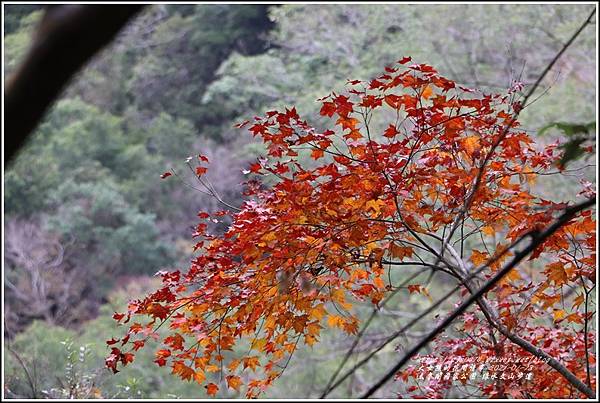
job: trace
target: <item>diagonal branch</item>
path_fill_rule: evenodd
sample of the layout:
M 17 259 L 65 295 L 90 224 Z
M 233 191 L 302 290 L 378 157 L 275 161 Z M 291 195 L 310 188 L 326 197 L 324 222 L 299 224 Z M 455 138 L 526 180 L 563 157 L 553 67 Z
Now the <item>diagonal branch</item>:
M 482 163 L 477 176 L 463 206 L 455 218 L 446 237 L 442 245 L 441 253 L 442 257 L 446 248 L 456 230 L 457 230 L 465 215 L 470 209 L 485 173 L 486 166 L 490 161 L 496 149 L 509 133 L 510 129 L 519 117 L 521 110 L 525 107 L 527 102 L 536 90 L 542 81 L 564 53 L 572 44 L 584 29 L 591 21 L 596 11 L 595 6 L 592 11 L 584 22 L 579 28 L 564 45 L 542 72 L 536 81 L 524 97 L 521 102 L 522 107 L 516 111 L 511 119 L 505 126 L 503 130 L 486 155 Z
M 577 377 L 558 361 L 553 357 L 515 333 L 510 331 L 507 327 L 502 324 L 497 315 L 486 301 L 485 297 L 482 297 L 476 301 L 490 325 L 495 328 L 512 342 L 537 357 L 544 360 L 553 368 L 563 375 L 569 382 L 577 387 L 581 391 L 585 386 Z M 468 278 L 461 277 L 461 280 L 471 294 L 475 292 Z M 587 386 L 591 387 L 588 381 Z
M 45 112 L 73 76 L 91 57 L 112 40 L 123 26 L 145 6 L 137 4 L 127 5 L 64 5 L 48 7 L 38 27 L 31 47 L 24 60 L 17 70 L 8 78 L 4 94 L 5 105 L 4 114 L 5 120 L 6 146 L 5 157 L 8 162 L 24 143 L 27 137 L 36 127 L 43 117 Z
M 527 247 L 514 255 L 513 259 L 500 270 L 483 285 L 478 291 L 474 293 L 440 323 L 418 343 L 405 354 L 401 360 L 397 363 L 374 385 L 360 398 L 368 398 L 386 383 L 417 353 L 425 346 L 448 327 L 453 321 L 464 313 L 470 306 L 491 289 L 507 274 L 519 263 L 538 247 L 560 228 L 568 223 L 576 214 L 594 205 L 596 201 L 595 196 L 583 202 L 567 208 L 561 216 L 554 221 L 551 225 L 541 232 L 530 232 L 532 240 Z M 561 364 L 557 360 L 547 362 L 568 380 L 580 391 L 590 398 L 596 397 L 594 391 L 578 379 Z
M 360 340 L 375 317 L 377 316 L 379 309 L 383 308 L 392 298 L 394 295 L 415 278 L 422 274 L 422 272 L 417 272 L 411 276 L 401 284 L 382 302 L 378 308 L 374 309 L 362 328 L 357 335 L 353 343 L 336 370 L 331 377 L 320 397 L 321 398 L 325 398 L 331 389 L 332 385 L 343 368 L 354 352 Z
M 329 393 L 338 387 L 355 372 L 364 365 L 386 346 L 403 334 L 440 306 L 460 289 L 463 283 L 462 281 L 454 287 L 443 296 L 398 330 L 391 335 L 382 343 L 365 357 L 358 362 L 334 383 L 328 387 L 326 392 L 321 395 L 321 398 L 325 398 Z M 504 252 L 494 256 L 480 267 L 472 271 L 464 279 L 464 281 L 469 281 L 478 275 L 491 265 L 497 262 L 510 250 L 517 246 L 530 235 L 524 234 L 514 241 L 506 248 Z M 434 268 L 439 266 L 431 266 Z M 451 272 L 447 274 L 453 275 Z M 386 262 L 388 265 L 390 262 Z

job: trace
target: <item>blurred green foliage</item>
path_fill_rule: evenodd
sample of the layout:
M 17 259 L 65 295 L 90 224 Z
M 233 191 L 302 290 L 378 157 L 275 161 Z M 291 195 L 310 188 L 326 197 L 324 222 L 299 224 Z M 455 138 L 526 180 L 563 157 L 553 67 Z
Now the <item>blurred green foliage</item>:
M 136 206 L 128 203 L 118 191 L 116 184 L 107 177 L 91 182 L 79 182 L 69 179 L 60 184 L 51 196 L 51 202 L 55 204 L 55 214 L 48 219 L 48 228 L 64 237 L 74 237 L 80 250 L 89 265 L 99 268 L 102 273 L 146 274 L 166 265 L 172 260 L 168 246 L 160 242 L 154 214 L 140 212 Z
M 24 55 L 29 46 L 35 25 L 39 20 L 42 14 L 40 10 L 41 6 L 25 5 L 11 5 L 6 9 L 4 21 L 4 30 L 5 34 L 4 41 L 4 59 L 5 63 L 4 67 L 5 75 L 14 70 L 18 63 Z
M 165 367 L 161 368 L 152 362 L 155 358 L 151 348 L 143 349 L 136 355 L 135 362 L 124 371 L 114 375 L 103 365 L 109 350 L 105 342 L 115 336 L 116 331 L 112 317 L 113 311 L 125 309 L 128 299 L 150 289 L 159 284 L 155 281 L 143 281 L 110 295 L 108 303 L 102 307 L 98 318 L 87 322 L 79 329 L 66 329 L 60 326 L 51 326 L 40 321 L 35 322 L 9 342 L 11 353 L 4 355 L 5 373 L 5 383 L 11 397 L 39 398 L 43 397 L 58 398 L 133 398 L 207 397 L 200 388 L 169 375 L 169 369 Z M 68 386 L 73 384 L 80 386 L 78 392 Z M 27 377 L 24 366 L 30 374 L 30 381 Z
M 559 130 L 567 137 L 567 141 L 561 145 L 563 153 L 558 165 L 563 168 L 569 163 L 580 158 L 585 155 L 586 148 L 590 146 L 595 146 L 596 136 L 595 138 L 596 128 L 596 122 L 592 121 L 585 124 L 565 122 L 554 122 L 547 125 L 538 131 L 540 136 L 548 130 L 553 128 Z

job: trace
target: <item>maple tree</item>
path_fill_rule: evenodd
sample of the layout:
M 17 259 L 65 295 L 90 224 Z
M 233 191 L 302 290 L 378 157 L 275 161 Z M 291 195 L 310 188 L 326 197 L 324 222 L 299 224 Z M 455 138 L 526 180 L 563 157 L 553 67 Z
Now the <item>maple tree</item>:
M 187 271 L 160 272 L 163 286 L 143 299 L 131 301 L 126 313 L 115 313 L 114 320 L 128 326 L 123 338 L 108 340 L 111 351 L 105 364 L 117 373 L 119 364 L 127 365 L 150 338 L 159 340 L 157 329 L 167 323 L 170 331 L 155 356 L 158 366 L 170 366 L 174 375 L 203 384 L 209 396 L 218 393 L 219 385 L 207 381 L 206 372 L 219 372 L 230 389 L 239 390 L 245 385 L 246 397 L 256 397 L 280 376 L 299 343 L 316 344 L 325 325 L 351 335 L 359 334 L 360 320 L 353 308 L 354 301 L 368 301 L 378 310 L 394 292 L 429 294 L 426 281 L 394 285 L 388 271 L 420 266 L 422 274 L 441 274 L 455 279 L 462 298 L 471 295 L 477 306 L 466 312 L 458 326 L 464 337 L 436 337 L 436 353 L 420 359 L 433 361 L 440 351 L 460 357 L 536 356 L 555 360 L 535 368 L 534 380 L 522 378 L 470 382 L 485 397 L 582 397 L 595 387 L 591 292 L 595 285 L 595 220 L 590 210 L 578 209 L 550 233 L 544 231 L 570 207 L 534 195 L 535 180 L 541 175 L 561 172 L 559 143 L 538 148 L 516 119 L 524 104 L 517 98 L 522 85 L 518 82 L 505 94 L 487 94 L 458 85 L 440 74 L 432 67 L 404 57 L 372 81 L 348 80 L 348 91 L 321 98 L 320 116 L 334 124 L 322 130 L 302 119 L 294 108 L 267 112 L 265 116 L 238 124 L 263 140 L 268 155 L 249 166 L 244 205 L 212 213 L 201 212 L 194 236 L 198 253 Z M 412 365 L 397 373 L 398 380 L 417 382 L 405 392 L 414 397 L 440 397 L 454 383 L 467 383 L 469 379 L 429 381 L 419 385 L 420 367 Z M 544 233 L 526 263 L 504 269 L 502 265 L 518 254 L 517 246 Z M 219 222 L 229 219 L 231 224 L 222 236 L 207 233 L 207 220 Z M 209 160 L 199 154 L 195 173 L 210 193 L 210 184 L 204 180 Z M 475 291 L 500 272 L 503 276 L 479 296 Z M 242 340 L 249 341 L 246 355 L 234 354 L 233 349 Z M 592 201 L 596 193 L 588 186 L 580 194 Z M 301 155 L 310 155 L 313 164 L 301 164 Z M 261 182 L 261 176 L 276 180 L 270 187 Z M 479 247 L 468 247 L 480 239 Z

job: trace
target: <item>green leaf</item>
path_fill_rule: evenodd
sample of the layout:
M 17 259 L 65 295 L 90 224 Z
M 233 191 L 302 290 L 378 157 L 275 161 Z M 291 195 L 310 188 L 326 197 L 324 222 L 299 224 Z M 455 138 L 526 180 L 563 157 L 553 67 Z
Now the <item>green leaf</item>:
M 564 151 L 564 152 L 559 163 L 559 167 L 565 167 L 568 162 L 575 160 L 581 157 L 585 152 L 584 148 L 581 146 L 584 142 L 591 138 L 585 137 L 579 137 L 571 140 L 560 146 Z
M 573 123 L 563 122 L 554 122 L 547 125 L 540 129 L 538 133 L 542 135 L 551 128 L 556 128 L 560 130 L 567 136 L 571 136 L 581 134 L 586 134 L 591 132 L 595 132 L 596 124 L 597 122 L 593 121 L 586 124 Z
M 581 146 L 587 141 L 594 141 L 595 139 L 594 135 L 596 128 L 596 122 L 594 121 L 585 124 L 562 122 L 554 122 L 547 125 L 540 129 L 538 133 L 542 136 L 548 129 L 555 128 L 563 132 L 568 138 L 570 139 L 559 147 L 564 150 L 564 152 L 558 165 L 563 170 L 569 162 L 577 159 L 584 155 L 585 149 Z

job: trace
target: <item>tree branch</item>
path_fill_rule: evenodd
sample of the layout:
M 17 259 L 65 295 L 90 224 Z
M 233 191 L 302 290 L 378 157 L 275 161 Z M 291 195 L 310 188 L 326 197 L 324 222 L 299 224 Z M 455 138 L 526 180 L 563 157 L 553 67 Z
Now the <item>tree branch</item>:
M 321 395 L 321 399 L 325 397 L 333 390 L 339 386 L 355 372 L 386 346 L 408 330 L 417 323 L 431 313 L 447 300 L 457 291 L 461 288 L 462 282 L 460 282 L 443 296 L 425 310 L 411 320 L 405 325 L 391 335 L 381 344 L 378 347 L 357 363 L 342 376 Z M 528 237 L 528 234 L 524 234 L 508 246 L 503 253 L 494 256 L 479 268 L 471 272 L 465 279 L 470 280 L 474 278 L 482 272 L 488 267 L 501 259 L 504 254 L 521 243 L 524 239 Z
M 368 398 L 392 378 L 410 359 L 439 334 L 446 329 L 449 325 L 477 300 L 490 290 L 507 274 L 519 263 L 553 234 L 559 229 L 566 224 L 578 213 L 594 205 L 596 201 L 594 197 L 583 202 L 565 209 L 564 213 L 549 226 L 544 230 L 536 235 L 532 232 L 532 240 L 528 246 L 520 252 L 516 253 L 512 260 L 487 281 L 478 291 L 474 293 L 431 331 L 416 345 L 408 351 L 398 363 L 391 369 L 374 385 L 360 398 Z M 577 379 L 573 384 L 580 391 L 590 398 L 596 397 L 594 391 L 582 382 Z M 559 371 L 563 376 L 567 377 L 566 374 Z
M 492 145 L 489 152 L 485 156 L 473 185 L 466 199 L 463 207 L 457 215 L 451 226 L 447 236 L 444 239 L 441 250 L 442 257 L 445 250 L 453 235 L 458 228 L 459 224 L 463 219 L 465 215 L 469 210 L 484 176 L 486 167 L 496 149 L 508 134 L 513 124 L 518 118 L 522 109 L 525 107 L 527 102 L 534 93 L 542 81 L 559 59 L 575 40 L 587 25 L 591 23 L 591 21 L 596 11 L 595 6 L 592 11 L 584 22 L 565 44 L 549 63 L 539 76 L 533 85 L 521 101 L 522 108 L 517 110 L 509 122 L 505 126 L 499 137 Z
M 96 53 L 113 39 L 120 29 L 145 6 L 130 3 L 130 5 L 71 5 L 49 6 L 44 15 L 33 38 L 33 42 L 23 62 L 8 80 L 5 89 L 5 107 L 4 111 L 6 140 L 5 147 L 5 157 L 8 162 L 23 144 L 29 135 L 38 125 L 46 111 L 75 73 Z

